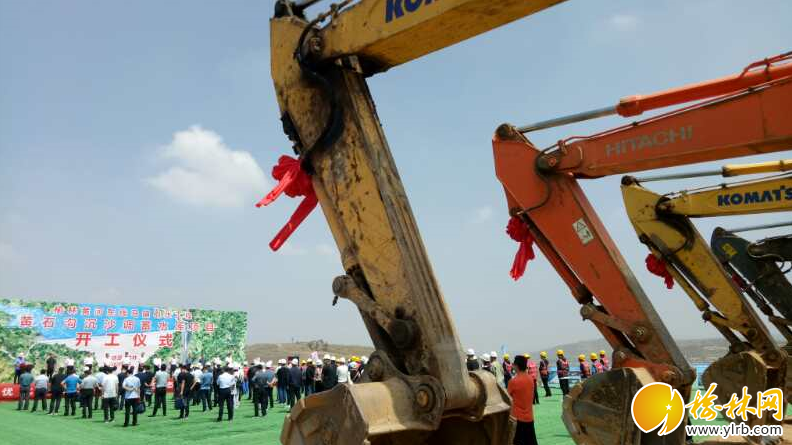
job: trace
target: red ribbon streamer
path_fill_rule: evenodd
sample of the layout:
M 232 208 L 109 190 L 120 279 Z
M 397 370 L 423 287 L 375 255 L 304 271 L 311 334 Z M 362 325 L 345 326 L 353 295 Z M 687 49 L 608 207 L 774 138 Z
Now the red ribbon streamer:
M 663 259 L 655 257 L 651 252 L 645 259 L 647 270 L 653 274 L 664 278 L 665 286 L 666 284 L 667 289 L 672 289 L 674 284 L 673 278 L 667 269 L 666 263 Z
M 530 232 L 526 223 L 517 217 L 511 217 L 507 225 L 506 232 L 513 240 L 520 243 L 519 248 L 515 256 L 512 267 L 510 271 L 510 275 L 515 281 L 523 276 L 527 266 L 528 261 L 535 258 L 533 247 L 534 239 Z
M 318 200 L 313 187 L 310 176 L 302 169 L 300 160 L 285 155 L 280 157 L 278 163 L 273 167 L 272 176 L 280 182 L 260 201 L 256 204 L 258 208 L 271 204 L 283 193 L 290 197 L 305 196 L 288 221 L 272 240 L 269 245 L 272 250 L 277 251 L 318 204 Z

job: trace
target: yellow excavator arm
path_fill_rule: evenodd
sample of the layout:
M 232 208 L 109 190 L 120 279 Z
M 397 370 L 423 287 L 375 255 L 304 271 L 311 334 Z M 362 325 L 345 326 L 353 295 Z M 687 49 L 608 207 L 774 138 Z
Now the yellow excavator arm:
M 310 22 L 305 17 L 305 7 L 316 2 L 277 1 L 275 17 L 271 21 L 271 70 L 285 131 L 299 156 L 303 170 L 310 174 L 314 190 L 337 245 L 345 273 L 333 282 L 333 294 L 357 305 L 376 349 L 365 369 L 368 382 L 351 386 L 343 385 L 302 400 L 285 420 L 281 438 L 283 444 L 362 445 L 432 444 L 451 443 L 461 445 L 503 444 L 508 443 L 510 399 L 488 371 L 467 372 L 462 346 L 428 258 L 364 77 L 419 57 L 558 3 L 554 0 L 378 0 L 342 1 Z
M 788 357 L 775 342 L 764 324 L 691 221 L 690 218 L 749 214 L 792 210 L 792 175 L 783 174 L 778 176 L 664 195 L 657 194 L 643 187 L 640 179 L 625 177 L 622 182 L 622 193 L 628 216 L 640 239 L 687 294 L 702 313 L 704 319 L 712 323 L 730 343 L 730 354 L 713 363 L 704 374 L 703 381 L 707 384 L 716 381 L 719 385 L 716 392 L 721 399 L 739 392 L 746 385 L 752 393 L 770 388 L 784 386 Z M 725 167 L 719 174 L 726 176 L 788 170 L 789 160 L 769 163 Z

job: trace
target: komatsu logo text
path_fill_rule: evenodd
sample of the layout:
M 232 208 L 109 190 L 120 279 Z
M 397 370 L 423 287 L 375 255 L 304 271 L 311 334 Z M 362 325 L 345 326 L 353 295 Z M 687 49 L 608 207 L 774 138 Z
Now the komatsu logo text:
M 681 141 L 691 140 L 693 137 L 693 125 L 678 128 L 658 131 L 652 134 L 648 134 L 607 144 L 605 148 L 607 157 L 623 155 L 632 152 L 661 147 Z
M 735 193 L 723 193 L 717 196 L 717 204 L 719 207 L 730 206 L 777 202 L 782 201 L 792 201 L 792 187 L 788 188 L 782 185 L 778 188 L 764 190 Z
M 428 5 L 438 0 L 387 0 L 386 5 L 386 16 L 385 21 L 388 23 L 395 19 L 401 18 L 405 13 L 411 13 L 416 11 L 423 5 Z

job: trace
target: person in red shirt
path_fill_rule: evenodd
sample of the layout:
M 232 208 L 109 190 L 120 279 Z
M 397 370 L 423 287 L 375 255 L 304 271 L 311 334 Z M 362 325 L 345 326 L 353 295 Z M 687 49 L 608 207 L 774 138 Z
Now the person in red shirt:
M 579 362 L 580 374 L 580 379 L 582 380 L 587 378 L 591 376 L 591 370 L 587 362 L 586 363 L 586 358 L 584 354 L 580 354 L 578 358 Z
M 509 381 L 508 392 L 512 399 L 511 417 L 515 419 L 517 425 L 513 442 L 513 445 L 537 445 L 537 441 L 535 432 L 533 414 L 533 404 L 535 384 L 533 378 L 527 371 L 528 367 L 527 358 L 523 355 L 519 355 L 515 357 L 513 364 L 517 371 L 516 376 Z
M 610 369 L 609 362 L 607 358 L 606 351 L 601 349 L 600 354 L 600 362 L 602 366 L 604 371 L 606 371 Z

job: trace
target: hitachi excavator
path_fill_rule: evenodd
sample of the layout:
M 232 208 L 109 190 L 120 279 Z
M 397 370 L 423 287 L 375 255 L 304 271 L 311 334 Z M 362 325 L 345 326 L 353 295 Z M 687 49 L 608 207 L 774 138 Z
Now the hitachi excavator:
M 627 381 L 639 371 L 648 371 L 647 381 L 667 382 L 687 397 L 693 377 L 646 297 L 578 183 L 578 180 L 792 149 L 792 56 L 788 53 L 751 64 L 736 75 L 653 94 L 623 98 L 618 105 L 520 127 L 504 124 L 497 129 L 493 142 L 496 175 L 504 187 L 511 217 L 528 230 L 517 239 L 521 244 L 535 242 L 570 288 L 581 307 L 582 318 L 592 321 L 614 348 L 614 367 L 627 374 L 618 378 Z M 787 356 L 773 343 L 767 329 L 729 280 L 687 282 L 694 279 L 686 267 L 700 259 L 694 257 L 675 262 L 668 258 L 668 280 L 676 279 L 716 328 L 734 345 L 730 353 L 710 367 L 707 377 L 720 384 L 723 391 L 737 388 L 766 389 L 782 385 Z M 541 151 L 529 142 L 524 133 L 611 114 L 634 116 L 645 111 L 685 103 L 685 107 L 587 137 L 571 137 Z M 597 389 L 601 380 L 614 378 L 605 373 L 598 379 L 588 379 L 576 387 L 565 401 L 563 417 L 576 443 L 626 443 L 615 440 L 598 442 L 581 434 L 600 422 L 603 398 Z M 660 227 L 641 228 L 635 227 L 658 256 L 688 254 L 675 239 L 663 243 L 656 234 Z M 713 256 L 702 240 L 695 240 L 696 254 Z M 634 386 L 621 384 L 617 399 L 628 398 Z M 656 202 L 649 204 L 647 198 L 646 213 L 654 211 Z M 613 410 L 614 418 L 626 413 Z M 645 435 L 640 441 L 650 443 Z
M 749 393 L 785 386 L 786 354 L 781 350 L 744 296 L 743 291 L 726 271 L 689 218 L 750 214 L 792 210 L 784 192 L 787 187 L 792 188 L 792 177 L 787 173 L 770 177 L 661 195 L 645 189 L 643 183 L 671 178 L 700 177 L 710 174 L 731 177 L 742 175 L 790 170 L 789 160 L 748 165 L 726 166 L 715 172 L 701 172 L 644 178 L 624 177 L 622 181 L 622 192 L 627 213 L 640 239 L 651 251 L 654 257 L 691 298 L 706 320 L 719 330 L 730 343 L 730 353 L 713 363 L 703 374 L 703 384 L 719 383 L 715 393 L 722 400 L 727 400 L 733 394 L 742 392 L 742 386 L 747 386 Z M 779 325 L 783 333 L 790 335 L 788 327 Z M 750 422 L 757 423 L 760 419 L 752 418 Z M 769 309 L 766 304 L 759 308 Z
M 365 383 L 343 386 L 302 399 L 286 419 L 281 436 L 282 444 L 362 445 L 437 444 L 476 445 L 509 443 L 511 399 L 488 372 L 466 370 L 464 353 L 431 267 L 365 80 L 373 75 L 560 3 L 552 0 L 340 0 L 310 20 L 305 14 L 318 0 L 277 0 L 270 25 L 271 69 L 283 127 L 299 159 L 282 161 L 277 172 L 281 184 L 259 204 L 267 205 L 281 193 L 307 196 L 291 220 L 270 245 L 276 250 L 313 207 L 320 204 L 341 255 L 345 274 L 333 280 L 333 294 L 356 305 L 376 348 L 365 369 Z M 613 266 L 596 286 L 587 279 L 572 287 L 586 314 L 615 348 L 614 370 L 588 380 L 576 403 L 565 405 L 565 420 L 578 444 L 679 444 L 684 441 L 683 428 L 665 437 L 641 433 L 629 416 L 630 398 L 642 385 L 654 381 L 667 382 L 686 394 L 694 375 L 632 277 L 623 275 L 624 261 L 613 264 L 615 256 L 597 239 L 603 262 Z M 751 72 L 746 75 L 748 87 L 766 74 Z M 564 269 L 568 282 L 574 283 L 576 271 Z M 533 161 L 524 165 L 520 173 L 535 171 Z M 528 213 L 539 201 L 518 208 Z M 753 148 L 741 148 L 740 154 L 750 154 Z M 665 162 L 646 163 L 648 169 Z M 694 159 L 718 158 L 705 154 Z M 667 139 L 657 145 L 671 145 Z

